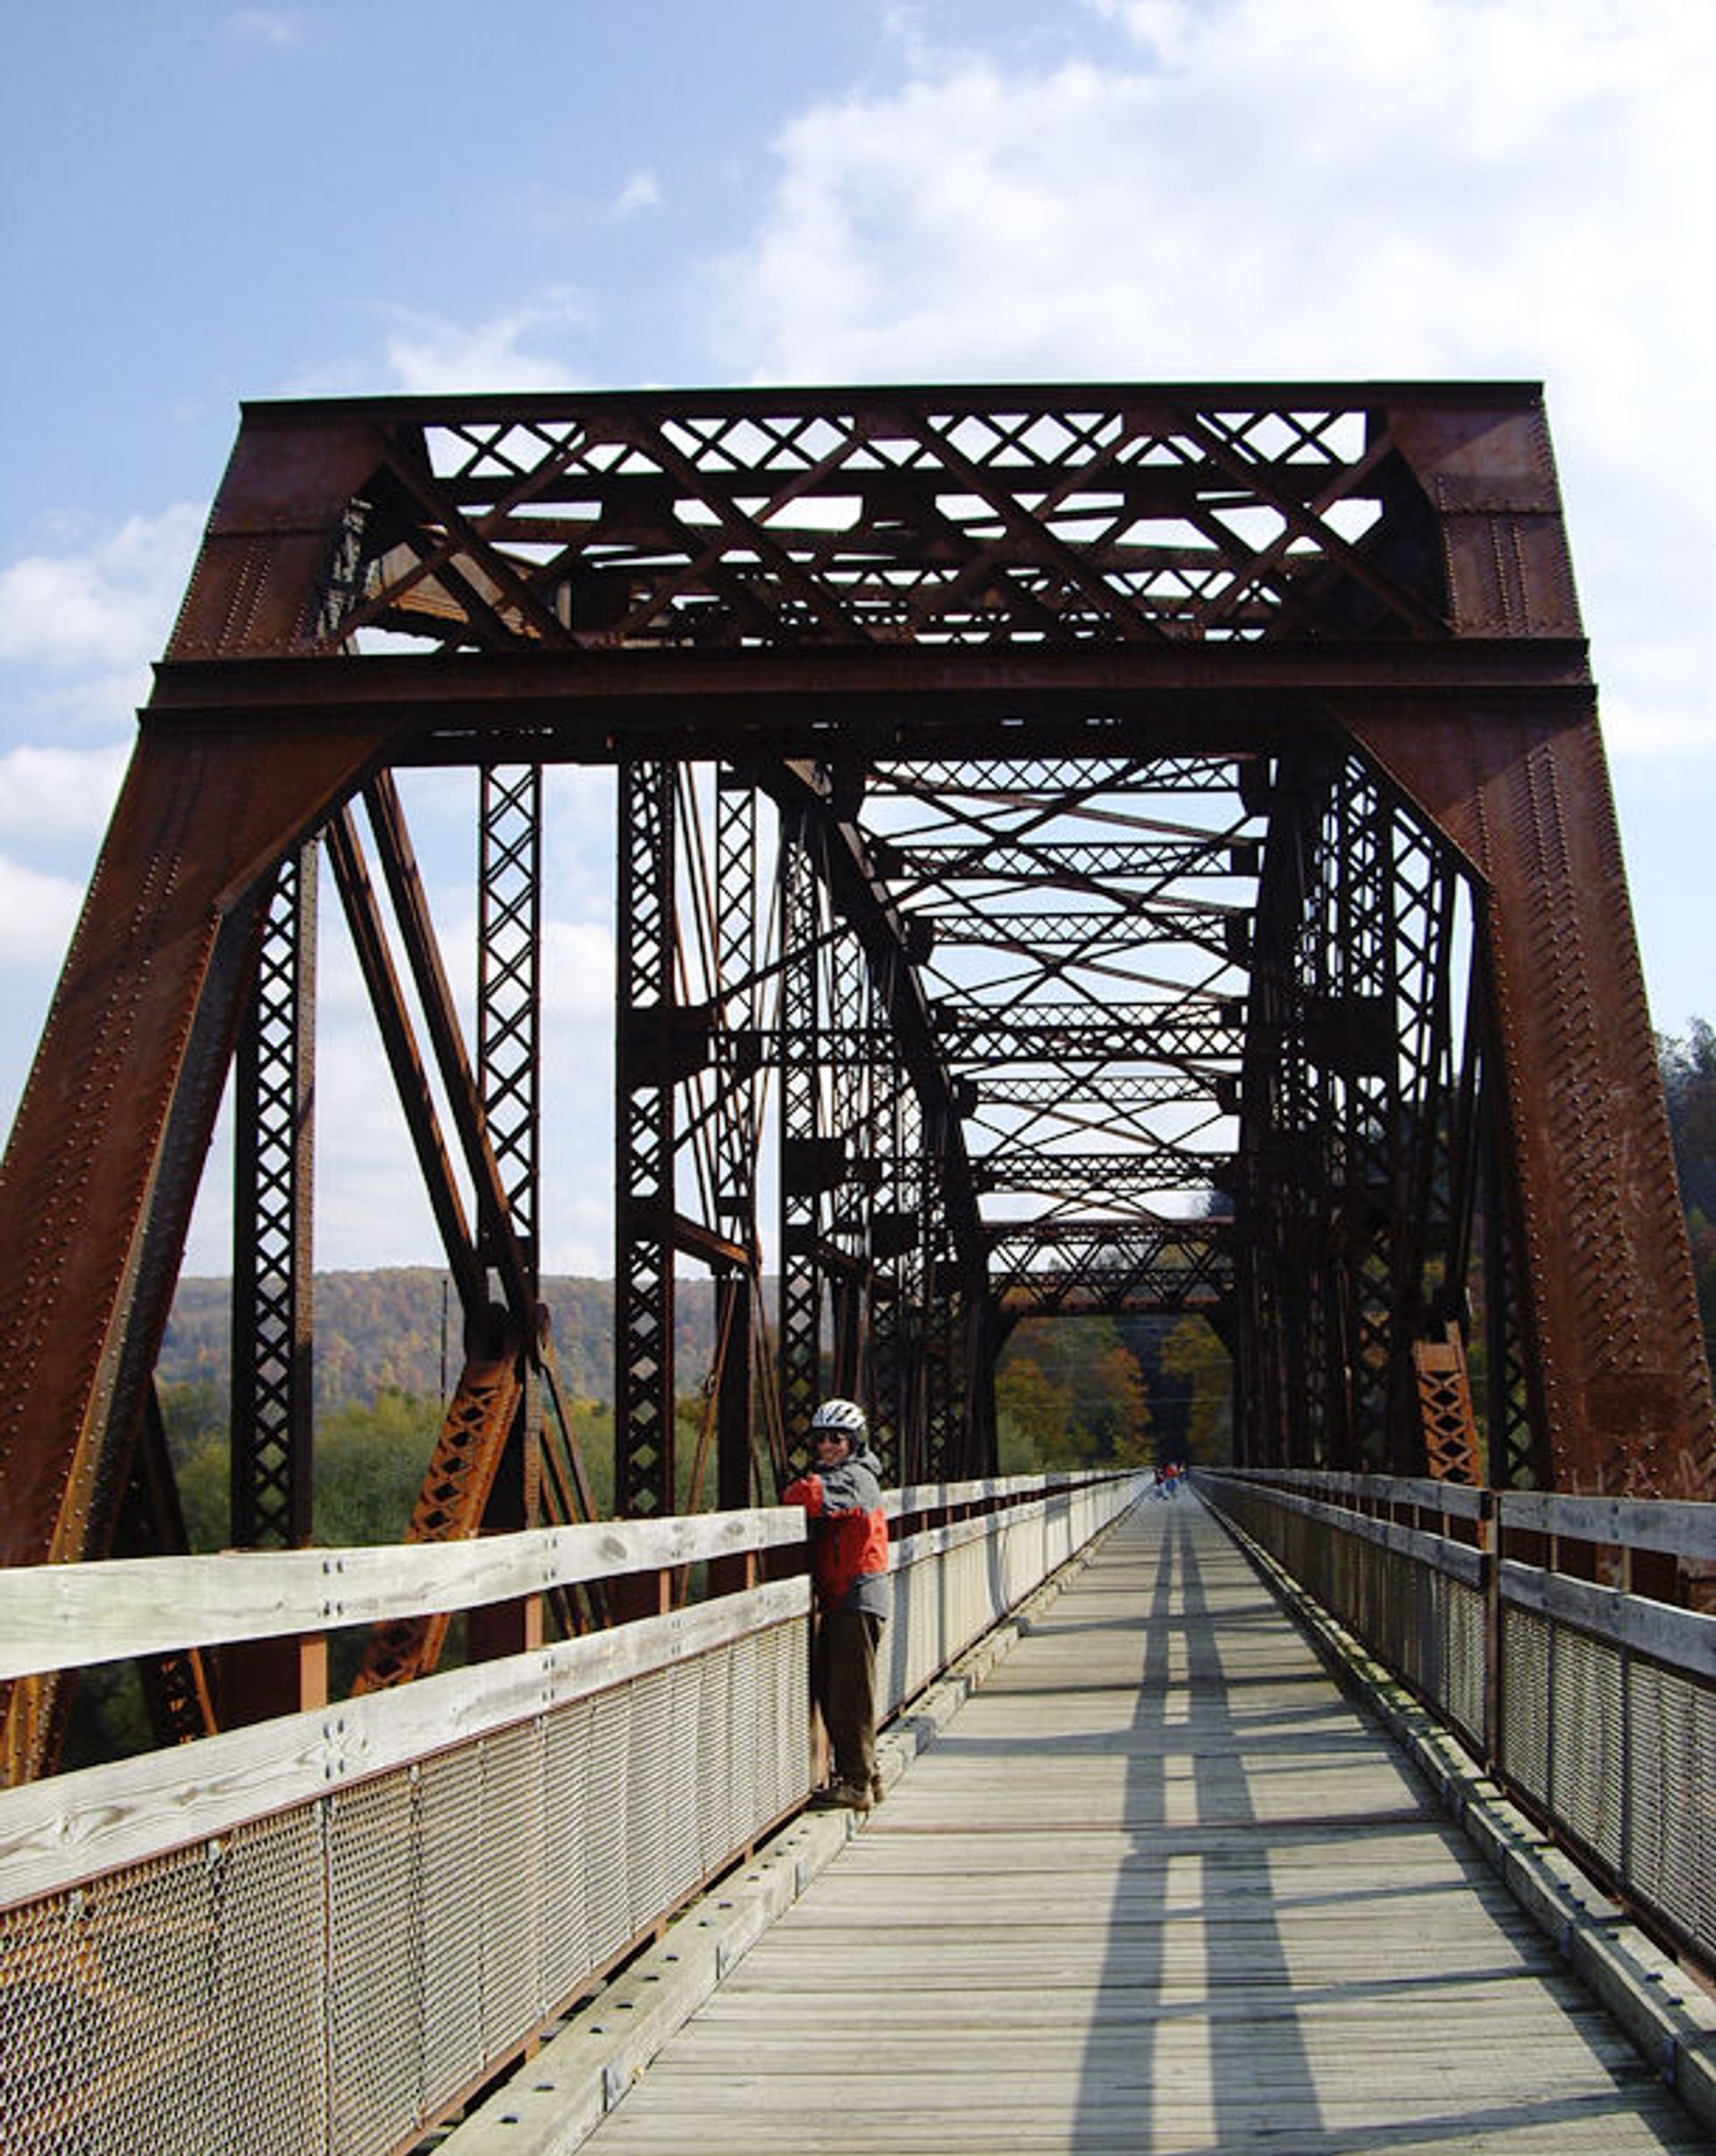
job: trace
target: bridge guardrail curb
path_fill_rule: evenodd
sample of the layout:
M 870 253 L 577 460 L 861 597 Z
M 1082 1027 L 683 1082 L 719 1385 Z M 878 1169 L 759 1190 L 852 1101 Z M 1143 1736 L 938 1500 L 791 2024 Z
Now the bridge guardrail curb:
M 1210 1512 L 1227 1529 L 1309 1636 L 1343 1689 L 1379 1721 L 1515 1900 L 1554 1944 L 1563 1961 L 1622 2029 L 1653 2070 L 1705 2127 L 1716 2133 L 1716 2004 L 1678 1964 L 1631 1922 L 1624 1909 L 1540 1831 L 1409 1691 L 1264 1549 L 1219 1508 Z
M 650 2062 L 744 1956 L 862 1828 L 854 1814 L 804 1811 L 761 1844 L 754 1860 L 728 1875 L 672 1920 L 661 1938 L 576 2010 L 499 2089 L 433 2143 L 437 2156 L 571 2156 L 642 2075 Z M 903 1711 L 878 1738 L 878 1766 L 886 1789 L 890 1791 L 1047 1607 L 1070 1585 L 1129 1513 L 1130 1506 L 1099 1531 Z

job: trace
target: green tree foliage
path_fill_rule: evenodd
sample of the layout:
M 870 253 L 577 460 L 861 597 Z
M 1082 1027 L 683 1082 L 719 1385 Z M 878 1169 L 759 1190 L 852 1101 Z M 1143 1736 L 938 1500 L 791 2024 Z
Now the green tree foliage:
M 438 1399 L 387 1387 L 366 1409 L 351 1404 L 336 1411 L 318 1426 L 315 1444 L 315 1540 L 328 1546 L 381 1545 L 402 1540 L 440 1430 L 443 1413 Z
M 445 1273 L 429 1266 L 317 1273 L 314 1281 L 315 1411 L 319 1418 L 348 1405 L 367 1405 L 390 1388 L 406 1396 L 439 1397 L 456 1380 L 462 1359 L 461 1314 Z M 610 1281 L 554 1275 L 543 1279 L 543 1298 L 551 1314 L 563 1380 L 573 1393 L 590 1400 L 612 1397 L 613 1288 Z M 223 1387 L 230 1361 L 230 1283 L 224 1279 L 187 1278 L 179 1284 L 157 1366 L 160 1379 L 175 1384 L 210 1380 Z M 707 1280 L 680 1281 L 675 1296 L 676 1350 L 682 1369 L 700 1368 L 708 1363 L 712 1336 L 712 1295 Z
M 1184 1458 L 1207 1464 L 1219 1464 L 1232 1457 L 1232 1360 L 1212 1328 L 1201 1319 L 1188 1316 L 1173 1323 L 1160 1340 L 1160 1363 L 1165 1386 L 1172 1382 L 1180 1391 L 1183 1416 L 1182 1435 Z
M 1149 1394 L 1137 1358 L 1110 1319 L 1028 1321 L 1014 1333 L 997 1368 L 997 1402 L 1003 1472 L 1022 1472 L 1087 1465 L 1139 1465 L 1153 1458 Z
M 1000 1472 L 1005 1475 L 1039 1472 L 1053 1456 L 1070 1420 L 1070 1397 L 1064 1389 L 1054 1382 L 1029 1352 L 1011 1346 L 997 1366 L 996 1387 Z
M 1706 1020 L 1694 1019 L 1685 1039 L 1659 1037 L 1658 1048 L 1677 1169 L 1686 1211 L 1707 1354 L 1716 1365 L 1716 1030 Z

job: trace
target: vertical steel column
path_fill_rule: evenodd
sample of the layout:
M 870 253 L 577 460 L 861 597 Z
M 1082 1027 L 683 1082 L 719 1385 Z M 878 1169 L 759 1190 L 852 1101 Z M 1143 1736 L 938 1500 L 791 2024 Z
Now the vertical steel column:
M 820 885 L 809 854 L 807 819 L 794 810 L 782 816 L 779 878 L 782 960 L 779 1028 L 780 1103 L 779 1393 L 788 1461 L 795 1468 L 805 1462 L 809 1421 L 821 1389 L 822 1295 L 819 1253 L 824 1158 L 820 1118 L 820 997 L 821 922 Z
M 543 835 L 541 768 L 532 765 L 504 771 L 484 765 L 479 775 L 476 1087 L 495 1171 L 493 1188 L 479 1192 L 478 1245 L 485 1263 L 499 1254 L 500 1237 L 509 1235 L 533 1303 L 539 1297 L 540 1040 L 541 871 Z M 518 1401 L 484 1508 L 486 1527 L 516 1531 L 539 1524 L 543 1508 L 543 1393 L 535 1365 L 537 1332 L 527 1328 L 521 1342 Z M 471 1613 L 467 1636 L 473 1660 L 526 1650 L 542 1639 L 541 1598 L 530 1598 Z
M 1386 1456 L 1394 1271 L 1392 1251 L 1402 1195 L 1394 1171 L 1402 1134 L 1398 1075 L 1396 956 L 1391 935 L 1393 861 L 1392 817 L 1371 783 L 1350 762 L 1336 775 L 1317 860 L 1325 891 L 1321 921 L 1323 991 L 1315 1049 L 1327 1092 L 1338 1104 L 1336 1185 L 1329 1193 L 1330 1213 L 1339 1220 L 1341 1299 L 1344 1337 L 1338 1366 L 1330 1372 L 1331 1392 L 1339 1395 L 1340 1467 L 1363 1472 L 1401 1468 Z
M 673 1249 L 675 1125 L 673 1044 L 676 925 L 675 766 L 658 762 L 621 764 L 618 772 L 617 964 L 615 1483 L 617 1511 L 622 1515 L 668 1516 L 676 1508 Z
M 1516 1231 L 1515 1193 L 1510 1186 L 1500 1086 L 1487 1070 L 1481 1118 L 1484 1315 L 1483 1404 L 1488 1482 L 1494 1489 L 1554 1487 L 1553 1466 L 1541 1417 L 1535 1412 Z
M 1394 811 L 1395 854 L 1391 933 L 1401 1002 L 1397 1033 L 1402 1098 L 1407 1107 L 1396 1184 L 1388 1462 L 1396 1472 L 1424 1472 L 1432 1430 L 1424 1415 L 1424 1371 L 1443 1358 L 1459 1371 L 1466 1413 L 1467 1302 L 1476 1190 L 1475 1105 L 1481 1069 L 1477 1026 L 1469 1016 L 1456 1025 L 1455 990 L 1459 958 L 1462 879 L 1450 848 L 1401 807 Z
M 232 1094 L 235 1145 L 231 1321 L 231 1528 L 234 1546 L 290 1548 L 308 1543 L 313 1525 L 312 1220 L 315 990 L 319 847 L 313 839 L 282 860 L 264 923 L 257 979 L 234 1058 Z
M 838 1044 L 828 1066 L 832 1129 L 847 1141 L 845 1179 L 835 1195 L 829 1229 L 830 1255 L 841 1260 L 832 1281 L 832 1391 L 860 1399 L 869 1415 L 875 1414 L 869 1372 L 869 1263 L 871 1185 L 869 1170 L 877 1148 L 871 1112 L 879 1089 L 880 1068 L 888 1054 L 887 1021 L 856 938 L 845 935 L 836 939 L 828 956 L 832 1041 Z
M 1269 817 L 1254 920 L 1250 996 L 1241 1079 L 1236 1207 L 1236 1295 L 1240 1308 L 1236 1378 L 1241 1456 L 1249 1464 L 1325 1464 L 1319 1381 L 1322 1374 L 1323 1238 L 1313 1197 L 1321 1179 L 1316 1149 L 1316 1104 L 1306 1095 L 1310 1075 L 1304 1051 L 1302 1001 L 1298 984 L 1300 944 L 1315 831 L 1301 773 L 1282 762 L 1266 783 L 1255 771 L 1248 781 L 1247 808 Z
M 909 1481 L 924 1480 L 923 1397 L 921 1348 L 924 1278 L 921 1236 L 921 1111 L 905 1072 L 894 1071 L 883 1150 L 886 1176 L 872 1218 L 872 1256 L 877 1272 L 873 1294 L 872 1388 L 877 1405 L 878 1448 L 892 1480 Z
M 534 1288 L 539 1284 L 537 1217 L 540 1160 L 540 994 L 542 804 L 542 768 L 534 765 L 506 773 L 486 766 L 480 774 L 477 1028 L 478 1091 L 511 1227 Z M 485 1253 L 498 1223 L 483 1217 L 478 1234 Z
M 963 1459 L 968 1282 L 949 1226 L 940 1186 L 940 1171 L 948 1152 L 944 1114 L 938 1111 L 925 1114 L 924 1266 L 927 1288 L 923 1326 L 925 1470 L 930 1480 L 945 1480 L 960 1472 Z
M 733 1267 L 717 1274 L 716 1288 L 717 1340 L 723 1344 L 717 1380 L 717 1503 L 722 1509 L 742 1509 L 757 1501 L 753 1464 L 755 1395 L 753 1338 L 759 1314 L 758 1243 L 755 1183 L 760 1133 L 757 1067 L 749 1047 L 757 1038 L 758 877 L 756 793 L 739 775 L 724 769 L 718 776 L 715 817 L 715 938 L 718 1008 L 726 1022 L 716 1036 L 724 1112 L 718 1118 L 715 1163 L 717 1225 L 751 1254 L 751 1269 Z

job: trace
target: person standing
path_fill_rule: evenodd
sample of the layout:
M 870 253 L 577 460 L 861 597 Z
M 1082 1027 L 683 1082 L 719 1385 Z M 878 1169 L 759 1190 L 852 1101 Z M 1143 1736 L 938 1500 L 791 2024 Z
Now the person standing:
M 781 1502 L 803 1507 L 809 1516 L 812 1572 L 819 1615 L 812 1663 L 813 1689 L 832 1752 L 832 1779 L 812 1801 L 865 1813 L 883 1794 L 876 1766 L 875 1673 L 878 1647 L 891 1607 L 887 1531 L 879 1477 L 880 1463 L 870 1449 L 863 1411 L 851 1400 L 831 1398 L 812 1416 L 811 1436 L 814 1466 L 786 1487 Z

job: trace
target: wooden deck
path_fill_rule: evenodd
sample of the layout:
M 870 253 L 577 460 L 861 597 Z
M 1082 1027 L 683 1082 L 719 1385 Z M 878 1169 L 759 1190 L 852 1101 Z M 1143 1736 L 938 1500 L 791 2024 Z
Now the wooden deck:
M 1190 1497 L 1145 1506 L 1116 1531 L 846 1849 L 681 2030 L 585 2147 L 622 2156 L 825 2152 L 1270 2152 L 1272 2156 L 1358 2156 L 1368 2151 L 1611 2156 L 1706 2150 L 1706 2137 L 1562 1969 L 1555 1954 L 1332 1682 L 1220 1527 Z

